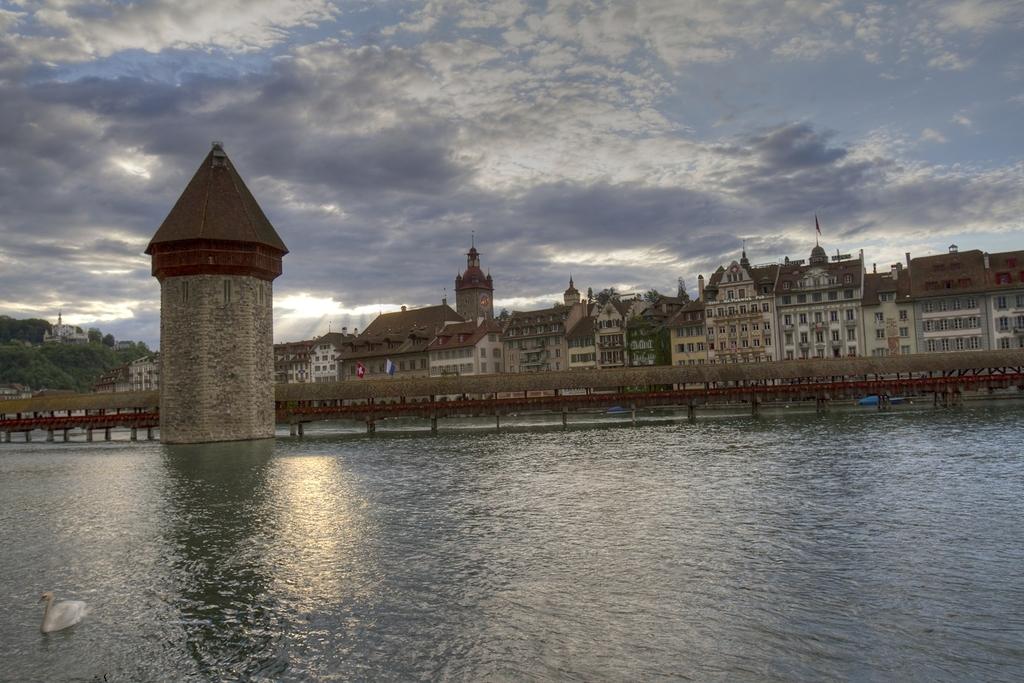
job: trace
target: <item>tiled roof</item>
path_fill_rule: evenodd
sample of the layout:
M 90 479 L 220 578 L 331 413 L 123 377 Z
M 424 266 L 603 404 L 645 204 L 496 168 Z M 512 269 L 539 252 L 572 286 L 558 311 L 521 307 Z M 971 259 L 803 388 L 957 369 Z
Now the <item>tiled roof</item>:
M 582 316 L 575 324 L 565 335 L 567 339 L 585 337 L 594 335 L 596 331 L 596 319 L 591 316 Z
M 702 323 L 704 319 L 705 302 L 699 299 L 691 301 L 674 313 L 672 317 L 666 322 L 666 326 L 673 327 L 685 325 L 692 325 Z M 686 316 L 695 313 L 699 313 L 699 317 L 688 319 Z
M 463 322 L 463 318 L 447 304 L 438 305 L 381 314 L 359 335 L 359 339 L 391 335 L 402 338 L 417 332 L 431 336 L 446 322 Z
M 484 320 L 478 327 L 475 322 L 447 324 L 429 343 L 428 350 L 436 350 L 467 347 L 475 346 L 484 336 L 490 333 L 500 333 L 501 329 L 499 324 L 492 320 Z
M 902 268 L 897 271 L 897 278 L 893 278 L 891 272 L 865 274 L 864 279 L 862 302 L 865 305 L 876 305 L 880 303 L 879 292 L 893 292 L 896 296 L 896 301 L 908 300 L 910 296 L 910 280 L 909 273 Z
M 1015 288 L 1024 287 L 1024 251 L 995 252 L 989 255 L 989 276 L 990 284 L 996 288 L 1010 287 Z
M 345 342 L 345 347 L 340 356 L 344 359 L 379 357 L 396 357 L 401 354 L 420 353 L 425 352 L 429 343 L 446 322 L 464 323 L 464 319 L 446 304 L 381 314 L 357 337 Z
M 150 242 L 146 254 L 155 244 L 191 240 L 205 240 L 242 242 L 266 245 L 287 254 L 286 247 L 222 149 L 215 145 L 206 157 Z
M 912 258 L 910 266 L 911 294 L 914 298 L 952 295 L 962 293 L 975 293 L 985 291 L 988 287 L 984 263 L 984 255 L 979 249 L 960 252 L 956 251 L 930 256 Z

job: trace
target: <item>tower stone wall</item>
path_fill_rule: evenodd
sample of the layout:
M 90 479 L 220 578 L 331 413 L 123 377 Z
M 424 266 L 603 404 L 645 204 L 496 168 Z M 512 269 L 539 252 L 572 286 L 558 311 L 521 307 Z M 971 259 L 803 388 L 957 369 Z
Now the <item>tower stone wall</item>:
M 252 276 L 224 275 L 193 275 L 165 278 L 161 283 L 161 440 L 166 443 L 196 443 L 271 438 L 274 433 L 272 283 Z
M 216 142 L 146 249 L 152 258 L 152 272 L 161 284 L 161 369 L 160 418 L 161 440 L 166 443 L 200 443 L 273 438 L 275 423 L 273 369 L 272 281 L 282 273 L 282 258 L 288 250 L 234 168 L 220 144 Z

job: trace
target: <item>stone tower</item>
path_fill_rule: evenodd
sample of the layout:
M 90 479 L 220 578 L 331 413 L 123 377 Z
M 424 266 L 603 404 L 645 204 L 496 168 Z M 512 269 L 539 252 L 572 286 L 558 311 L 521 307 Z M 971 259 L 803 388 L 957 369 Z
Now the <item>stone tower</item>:
M 565 306 L 572 306 L 580 303 L 581 299 L 580 292 L 576 289 L 571 275 L 570 274 L 569 282 L 569 286 L 563 294 L 563 302 Z
M 479 253 L 473 244 L 467 255 L 467 267 L 464 273 L 456 276 L 455 282 L 456 298 L 456 312 L 468 320 L 475 321 L 479 318 L 493 319 L 493 281 L 489 274 L 485 275 L 480 266 Z
M 282 273 L 282 257 L 288 250 L 234 168 L 220 143 L 216 142 L 145 250 L 152 258 L 152 273 L 161 284 L 161 369 L 160 422 L 161 440 L 166 443 L 197 443 L 272 438 L 274 433 L 272 281 Z

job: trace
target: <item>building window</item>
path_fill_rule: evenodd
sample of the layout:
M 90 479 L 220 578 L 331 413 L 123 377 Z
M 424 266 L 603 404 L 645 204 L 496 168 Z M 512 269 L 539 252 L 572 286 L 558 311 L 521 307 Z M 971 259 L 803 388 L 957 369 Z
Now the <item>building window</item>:
M 997 296 L 995 299 L 995 308 L 999 309 L 1003 309 L 1007 308 L 1007 296 Z
M 874 319 L 876 323 L 882 323 L 884 320 L 884 316 L 882 312 L 876 312 L 874 315 Z
M 879 328 L 875 331 L 876 335 L 876 339 L 880 340 L 885 338 L 885 330 L 881 328 Z
M 232 286 L 230 280 L 224 280 L 223 287 L 223 299 L 225 304 L 229 304 L 232 300 Z
M 181 299 L 182 303 L 188 303 L 189 299 L 189 283 L 187 280 L 183 280 L 181 287 Z

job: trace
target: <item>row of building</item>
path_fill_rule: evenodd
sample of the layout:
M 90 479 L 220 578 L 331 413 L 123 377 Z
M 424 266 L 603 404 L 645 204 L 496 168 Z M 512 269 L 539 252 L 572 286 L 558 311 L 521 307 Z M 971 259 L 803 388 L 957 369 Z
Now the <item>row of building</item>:
M 1024 348 L 1024 252 L 983 253 L 979 250 L 961 251 L 954 245 L 939 255 L 907 259 L 880 270 L 866 268 L 862 251 L 856 257 L 838 253 L 831 257 L 817 244 L 806 259 L 751 265 L 744 249 L 740 258 L 718 268 L 708 279 L 698 278 L 698 297 L 615 297 L 599 302 L 581 296 L 571 279 L 560 303 L 544 309 L 514 312 L 496 319 L 493 313 L 493 279 L 480 268 L 480 256 L 474 246 L 467 254 L 467 269 L 455 280 L 456 308 L 442 304 L 382 314 L 363 331 L 332 333 L 313 340 L 274 345 L 276 382 L 326 382 L 387 375 L 420 376 L 464 375 L 652 365 L 690 365 L 978 350 Z
M 114 368 L 102 374 L 93 387 L 93 391 L 98 392 L 152 391 L 159 390 L 160 370 L 159 352 L 143 356 L 126 364 Z

